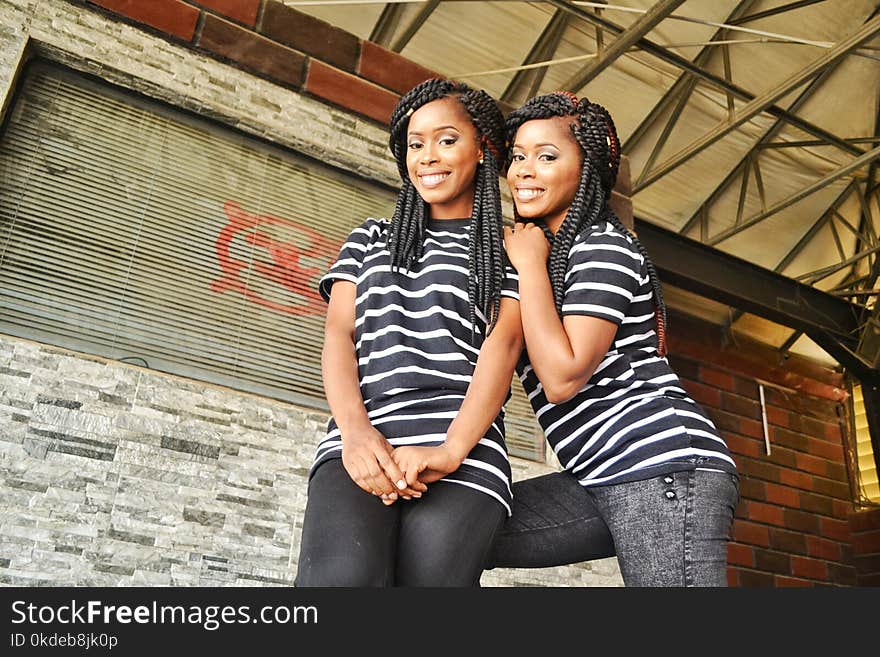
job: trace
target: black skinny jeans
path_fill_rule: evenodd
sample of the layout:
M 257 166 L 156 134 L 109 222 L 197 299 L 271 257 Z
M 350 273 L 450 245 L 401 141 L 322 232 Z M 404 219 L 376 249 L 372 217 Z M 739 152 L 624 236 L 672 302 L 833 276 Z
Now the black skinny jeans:
M 477 586 L 494 539 L 506 517 L 506 511 L 500 503 L 487 495 L 463 485 L 440 481 L 430 484 L 420 499 L 400 500 L 386 507 L 379 498 L 363 491 L 351 479 L 340 459 L 333 459 L 321 465 L 310 479 L 295 587 L 380 587 L 385 586 L 460 587 Z

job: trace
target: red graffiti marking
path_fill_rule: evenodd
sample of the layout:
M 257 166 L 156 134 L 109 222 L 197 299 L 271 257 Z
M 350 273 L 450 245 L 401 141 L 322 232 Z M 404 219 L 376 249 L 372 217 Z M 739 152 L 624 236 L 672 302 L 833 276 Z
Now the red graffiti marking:
M 237 202 L 229 201 L 223 205 L 229 223 L 221 230 L 216 243 L 216 252 L 223 275 L 211 284 L 211 290 L 219 294 L 234 289 L 251 301 L 277 311 L 295 315 L 325 315 L 326 307 L 316 288 L 317 281 L 337 256 L 341 243 L 325 237 L 308 227 L 292 221 L 267 215 L 252 215 L 243 210 Z M 241 276 L 247 272 L 248 262 L 233 256 L 229 248 L 237 236 L 249 245 L 263 249 L 271 257 L 271 262 L 260 260 L 255 252 L 251 275 L 256 274 L 296 296 L 293 300 L 283 303 L 269 299 L 257 292 Z

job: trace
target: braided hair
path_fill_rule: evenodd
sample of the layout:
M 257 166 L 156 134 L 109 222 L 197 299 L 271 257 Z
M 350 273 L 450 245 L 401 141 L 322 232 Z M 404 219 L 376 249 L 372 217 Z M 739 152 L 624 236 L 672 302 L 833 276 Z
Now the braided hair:
M 561 314 L 564 292 L 564 281 L 570 250 L 577 236 L 584 227 L 606 221 L 625 235 L 629 235 L 644 259 L 653 290 L 659 354 L 664 357 L 667 353 L 666 336 L 667 315 L 661 285 L 655 268 L 644 247 L 620 220 L 609 206 L 608 201 L 617 178 L 620 160 L 620 144 L 614 123 L 607 109 L 585 98 L 579 99 L 572 92 L 556 92 L 532 98 L 508 116 L 506 124 L 508 144 L 512 144 L 517 131 L 522 124 L 528 121 L 558 117 L 572 117 L 571 130 L 584 155 L 579 184 L 573 201 L 555 236 L 543 225 L 544 231 L 552 245 L 548 261 L 548 268 L 557 312 Z
M 476 326 L 476 308 L 482 312 L 487 322 L 486 335 L 494 328 L 498 318 L 504 273 L 502 218 L 498 177 L 505 151 L 504 117 L 494 100 L 485 92 L 451 80 L 429 79 L 415 87 L 401 98 L 391 115 L 389 144 L 403 184 L 398 196 L 390 228 L 389 242 L 392 270 L 408 269 L 421 258 L 425 229 L 430 210 L 409 178 L 406 161 L 408 125 L 411 114 L 427 103 L 444 98 L 455 98 L 461 103 L 475 127 L 483 149 L 482 161 L 477 167 L 472 215 L 470 224 L 468 293 L 470 302 L 470 319 L 472 327 Z

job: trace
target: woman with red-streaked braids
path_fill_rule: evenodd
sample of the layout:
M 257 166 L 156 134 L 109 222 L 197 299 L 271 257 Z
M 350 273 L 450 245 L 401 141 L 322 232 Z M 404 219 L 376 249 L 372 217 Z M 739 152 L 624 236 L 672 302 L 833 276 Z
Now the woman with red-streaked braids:
M 737 470 L 728 449 L 711 420 L 687 394 L 666 359 L 666 312 L 658 276 L 645 249 L 607 204 L 618 173 L 620 146 L 612 118 L 604 107 L 563 91 L 531 99 L 508 116 L 509 165 L 507 175 L 518 219 L 513 229 L 504 228 L 507 254 L 518 273 L 520 306 L 526 349 L 517 369 L 540 424 L 564 471 L 514 483 L 514 510 L 496 544 L 492 566 L 544 567 L 616 555 L 627 586 L 726 586 L 727 541 L 738 496 Z
M 296 586 L 476 586 L 494 538 L 511 508 L 510 466 L 506 450 L 502 408 L 523 341 L 515 290 L 515 276 L 503 258 L 499 171 L 506 153 L 503 115 L 487 93 L 449 80 L 423 82 L 401 98 L 390 120 L 390 145 L 403 183 L 392 219 L 368 219 L 350 233 L 337 260 L 320 282 L 320 291 L 329 302 L 323 352 L 323 384 L 333 417 L 311 468 Z

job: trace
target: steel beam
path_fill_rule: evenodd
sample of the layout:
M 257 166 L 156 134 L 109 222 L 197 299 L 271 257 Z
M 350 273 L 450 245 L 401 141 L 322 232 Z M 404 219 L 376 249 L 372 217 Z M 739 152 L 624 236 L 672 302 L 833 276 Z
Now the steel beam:
M 660 0 L 652 5 L 650 9 L 624 31 L 620 33 L 615 41 L 604 49 L 604 55 L 584 66 L 562 85 L 563 89 L 576 92 L 585 86 L 642 38 L 686 0 Z
M 675 99 L 680 97 L 682 93 L 691 93 L 683 90 L 686 88 L 692 90 L 698 78 L 689 72 L 683 72 L 666 92 L 659 102 L 654 105 L 649 113 L 625 141 L 621 150 L 626 154 L 630 154 L 632 150 L 640 141 L 644 135 Z M 749 11 L 758 0 L 741 0 L 727 18 L 725 23 L 729 23 Z M 704 46 L 693 60 L 694 65 L 701 67 L 707 66 L 714 52 L 714 46 Z M 725 33 L 725 28 L 719 28 L 708 41 L 713 41 L 722 37 Z
M 811 184 L 785 199 L 776 203 L 771 207 L 738 225 L 723 231 L 711 237 L 706 243 L 710 245 L 715 245 L 734 236 L 743 231 L 765 220 L 771 216 L 823 188 L 838 179 L 847 175 L 853 171 L 880 158 L 880 145 L 870 151 L 844 165 L 817 181 Z
M 371 41 L 386 48 L 390 46 L 392 36 L 398 25 L 406 7 L 404 3 L 387 3 L 372 30 L 369 39 Z
M 637 217 L 635 221 L 635 231 L 650 255 L 663 281 L 812 335 L 816 333 L 828 335 L 853 346 L 858 335 L 857 308 L 846 301 L 772 271 L 662 228 Z
M 680 235 L 635 217 L 635 231 L 650 255 L 662 281 L 711 299 L 716 300 L 805 333 L 840 363 L 861 377 L 875 371 L 856 355 L 859 331 L 858 307 L 844 300 Z
M 735 130 L 771 106 L 777 101 L 821 72 L 825 68 L 844 57 L 862 43 L 880 32 L 880 15 L 870 20 L 857 31 L 838 43 L 824 54 L 797 72 L 789 76 L 782 84 L 749 102 L 737 112 L 733 120 L 722 123 L 685 148 L 652 171 L 642 184 L 641 188 L 648 186 Z M 634 188 L 633 193 L 639 191 Z
M 571 16 L 558 8 L 545 27 L 528 54 L 521 64 L 524 66 L 552 59 Z M 532 96 L 540 85 L 546 75 L 548 67 L 543 67 L 539 69 L 517 71 L 500 98 L 501 102 L 510 103 L 520 96 L 524 88 L 528 86 L 528 91 L 525 96 L 526 99 Z
M 689 60 L 645 38 L 641 38 L 635 44 L 641 49 L 683 70 L 693 74 L 723 91 L 729 91 L 737 97 L 747 101 L 755 100 L 755 95 L 694 64 Z M 853 154 L 862 154 L 862 150 L 842 140 L 835 135 L 773 104 L 764 111 L 777 118 L 782 118 L 790 124 L 814 136 Z M 588 12 L 566 0 L 545 0 L 546 3 L 560 8 L 592 24 L 597 25 L 614 34 L 622 34 L 624 28 L 598 15 Z
M 753 153 L 761 149 L 764 144 L 776 136 L 785 124 L 784 119 L 777 119 L 774 123 L 750 149 L 745 153 L 740 161 L 725 177 L 722 181 L 710 194 L 680 230 L 683 234 L 687 233 L 700 218 L 704 208 L 714 203 L 733 181 L 740 172 L 745 172 L 745 167 Z M 810 83 L 799 95 L 789 108 L 789 111 L 795 112 L 820 88 L 822 84 L 831 74 L 836 67 L 836 65 L 827 69 Z
M 390 49 L 395 52 L 400 53 L 439 5 L 440 0 L 428 0 L 405 28 L 399 37 L 393 43 Z
M 757 20 L 816 4 L 826 0 L 802 0 L 752 14 L 744 16 L 728 22 L 733 25 L 740 25 Z

